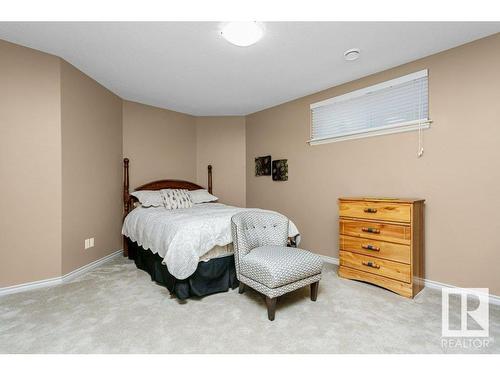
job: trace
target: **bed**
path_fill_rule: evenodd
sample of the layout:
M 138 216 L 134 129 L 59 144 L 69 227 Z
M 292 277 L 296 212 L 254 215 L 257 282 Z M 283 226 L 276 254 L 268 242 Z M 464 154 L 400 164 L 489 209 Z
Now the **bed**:
M 190 208 L 168 210 L 164 207 L 142 207 L 129 191 L 129 160 L 124 158 L 124 182 L 123 186 L 124 216 L 122 231 L 124 255 L 133 260 L 138 268 L 147 272 L 156 283 L 166 286 L 168 290 L 180 300 L 195 296 L 200 297 L 215 293 L 227 291 L 238 286 L 235 269 L 230 226 L 230 220 L 233 215 L 248 208 L 230 206 L 215 202 L 197 204 Z M 133 191 L 171 189 L 186 189 L 192 191 L 204 188 L 199 185 L 188 181 L 174 180 L 157 180 L 138 187 Z M 290 246 L 294 246 L 300 237 L 294 224 L 290 220 Z M 212 166 L 208 165 L 207 191 L 212 195 Z

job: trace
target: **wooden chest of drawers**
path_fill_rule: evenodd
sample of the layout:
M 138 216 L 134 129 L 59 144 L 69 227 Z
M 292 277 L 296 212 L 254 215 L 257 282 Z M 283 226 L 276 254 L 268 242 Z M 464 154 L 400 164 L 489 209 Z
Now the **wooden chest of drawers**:
M 412 298 L 423 288 L 424 270 L 424 200 L 415 199 L 339 198 L 339 276 L 346 278 L 364 281 L 383 287 L 404 296 Z

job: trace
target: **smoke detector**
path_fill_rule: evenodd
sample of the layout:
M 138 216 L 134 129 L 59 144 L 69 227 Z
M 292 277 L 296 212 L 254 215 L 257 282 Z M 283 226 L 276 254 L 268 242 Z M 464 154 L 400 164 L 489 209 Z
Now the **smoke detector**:
M 359 58 L 360 54 L 360 49 L 358 48 L 353 48 L 344 52 L 344 56 L 345 60 L 349 61 L 353 61 Z

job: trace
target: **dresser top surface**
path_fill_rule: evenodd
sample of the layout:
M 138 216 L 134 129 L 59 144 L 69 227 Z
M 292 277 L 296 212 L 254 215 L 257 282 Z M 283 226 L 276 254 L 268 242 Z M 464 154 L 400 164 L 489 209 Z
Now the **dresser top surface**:
M 338 199 L 340 200 L 338 201 L 356 201 L 375 202 L 398 203 L 410 203 L 421 202 L 425 201 L 424 199 L 416 198 L 404 198 L 382 197 L 342 197 Z

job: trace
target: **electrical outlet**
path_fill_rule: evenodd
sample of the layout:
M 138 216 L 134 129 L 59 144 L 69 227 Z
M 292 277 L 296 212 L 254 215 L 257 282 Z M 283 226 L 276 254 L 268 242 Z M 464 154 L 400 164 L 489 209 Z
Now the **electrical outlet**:
M 84 248 L 84 249 L 88 249 L 90 246 L 90 241 L 89 239 L 85 239 Z
M 89 247 L 94 247 L 94 239 L 93 237 L 89 239 Z

